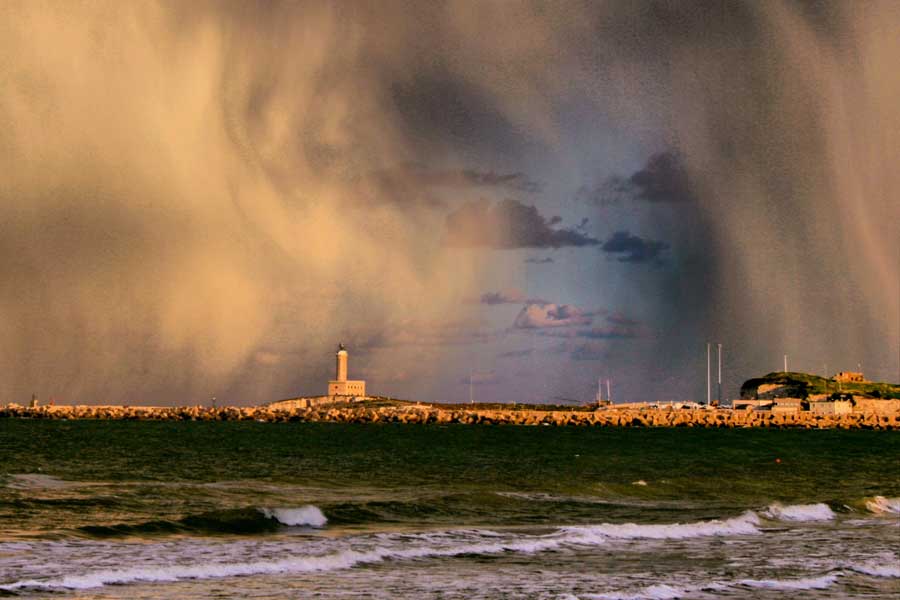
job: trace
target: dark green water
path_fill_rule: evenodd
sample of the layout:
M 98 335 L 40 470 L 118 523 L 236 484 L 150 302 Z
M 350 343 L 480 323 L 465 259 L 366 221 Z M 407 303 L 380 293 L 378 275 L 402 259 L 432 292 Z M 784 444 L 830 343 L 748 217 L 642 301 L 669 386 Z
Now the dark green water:
M 293 595 L 397 597 L 793 597 L 844 597 L 858 593 L 884 598 L 900 592 L 900 435 L 890 432 L 363 425 L 233 422 L 137 422 L 0 420 L 0 590 L 14 594 L 79 593 L 79 597 L 275 597 L 289 589 Z

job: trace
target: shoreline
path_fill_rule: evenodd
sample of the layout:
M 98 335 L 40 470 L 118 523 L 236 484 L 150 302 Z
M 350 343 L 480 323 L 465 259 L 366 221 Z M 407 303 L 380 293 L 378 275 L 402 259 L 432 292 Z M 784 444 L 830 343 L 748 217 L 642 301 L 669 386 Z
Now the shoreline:
M 54 405 L 34 407 L 11 405 L 0 407 L 0 418 L 67 420 L 236 421 L 434 424 L 549 426 L 643 427 L 767 428 L 792 429 L 859 429 L 900 431 L 900 411 L 885 412 L 869 411 L 840 414 L 817 414 L 809 412 L 781 413 L 762 411 L 723 409 L 663 409 L 607 408 L 603 410 L 548 410 L 521 408 L 497 409 L 468 409 L 457 406 L 444 408 L 439 405 L 419 405 L 377 406 L 358 403 L 306 408 L 274 408 L 265 406 L 216 408 L 196 406 L 166 407 L 128 406 Z

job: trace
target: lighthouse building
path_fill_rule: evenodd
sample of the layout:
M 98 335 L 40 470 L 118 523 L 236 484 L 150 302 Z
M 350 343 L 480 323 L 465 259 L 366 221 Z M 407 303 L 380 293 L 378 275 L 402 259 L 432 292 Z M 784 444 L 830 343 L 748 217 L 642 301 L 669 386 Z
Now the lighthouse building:
M 365 396 L 365 380 L 348 380 L 348 353 L 344 345 L 340 344 L 336 356 L 336 370 L 335 379 L 328 382 L 328 396 Z

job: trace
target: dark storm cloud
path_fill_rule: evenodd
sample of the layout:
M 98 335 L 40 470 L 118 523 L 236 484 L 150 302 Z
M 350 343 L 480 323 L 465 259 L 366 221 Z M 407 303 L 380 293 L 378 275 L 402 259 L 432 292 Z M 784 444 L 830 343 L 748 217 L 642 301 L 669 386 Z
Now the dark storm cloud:
M 496 292 L 485 292 L 480 298 L 480 303 L 490 305 L 507 304 L 520 304 L 526 302 L 525 294 L 520 290 L 514 289 Z
M 496 187 L 531 193 L 538 193 L 544 188 L 541 183 L 528 179 L 524 173 L 519 172 L 506 174 L 491 172 L 482 172 L 468 169 L 457 172 L 448 171 L 439 173 L 439 177 L 447 177 L 451 179 L 459 178 L 468 186 Z
M 477 149 L 492 154 L 509 150 L 517 152 L 523 141 L 522 130 L 485 95 L 482 87 L 466 80 L 455 73 L 450 65 L 439 62 L 434 64 L 419 65 L 421 70 L 413 77 L 400 79 L 391 84 L 390 95 L 402 127 L 407 133 L 413 144 L 428 146 L 436 139 L 442 139 L 453 145 Z
M 628 201 L 643 201 L 653 203 L 683 203 L 697 200 L 691 186 L 687 171 L 679 155 L 673 152 L 660 152 L 650 157 L 645 166 L 628 177 L 612 176 L 596 187 L 583 186 L 577 191 L 576 200 L 586 203 L 601 206 L 613 205 Z
M 646 239 L 631 234 L 625 231 L 618 231 L 600 247 L 602 251 L 617 256 L 620 262 L 636 263 L 659 262 L 661 253 L 668 248 L 668 244 L 658 241 Z
M 548 219 L 540 214 L 536 207 L 524 204 L 514 199 L 505 199 L 496 203 L 483 200 L 466 203 L 446 217 L 446 244 L 450 246 L 471 247 L 485 247 L 499 249 L 530 248 L 558 248 L 568 246 L 590 246 L 600 244 L 598 240 L 574 229 L 554 227 L 562 220 L 557 217 Z
M 693 200 L 690 184 L 687 173 L 680 159 L 676 154 L 669 152 L 654 154 L 648 161 L 646 166 L 632 175 L 628 181 L 634 188 L 636 198 L 650 202 L 687 202 Z

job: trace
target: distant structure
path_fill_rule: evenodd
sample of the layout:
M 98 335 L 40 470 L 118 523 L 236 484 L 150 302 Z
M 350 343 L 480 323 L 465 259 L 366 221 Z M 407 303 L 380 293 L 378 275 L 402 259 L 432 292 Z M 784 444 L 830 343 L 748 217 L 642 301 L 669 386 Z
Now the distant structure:
M 836 381 L 846 383 L 859 383 L 866 382 L 864 378 L 863 373 L 859 372 L 848 372 L 840 371 L 832 378 Z
M 611 405 L 611 401 L 609 398 L 609 380 L 607 380 L 607 399 L 604 400 L 602 391 L 603 387 L 602 378 L 598 378 L 598 388 L 597 393 L 595 398 L 595 402 L 597 406 L 607 406 Z
M 348 353 L 344 344 L 340 344 L 336 356 L 336 370 L 335 379 L 328 382 L 328 396 L 366 396 L 365 380 L 348 380 Z

